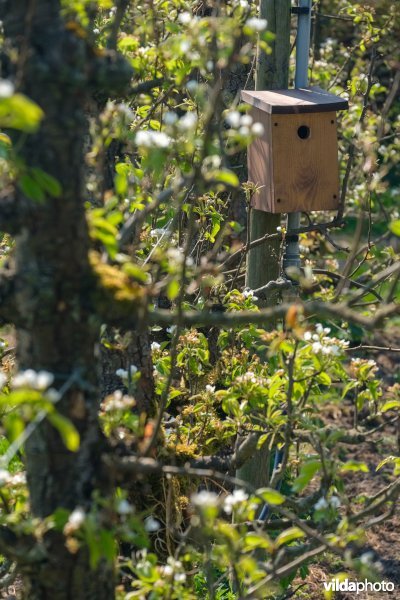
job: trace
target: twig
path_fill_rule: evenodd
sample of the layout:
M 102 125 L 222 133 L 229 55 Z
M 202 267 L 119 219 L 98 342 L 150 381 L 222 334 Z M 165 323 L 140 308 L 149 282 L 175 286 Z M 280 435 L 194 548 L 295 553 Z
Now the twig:
M 129 5 L 130 0 L 118 0 L 116 4 L 116 10 L 114 18 L 111 24 L 109 36 L 107 42 L 107 48 L 110 50 L 114 50 L 117 48 L 118 36 L 122 20 L 127 9 Z
M 362 350 L 374 351 L 387 352 L 393 352 L 397 353 L 400 352 L 400 348 L 396 348 L 389 346 L 387 347 L 381 346 L 365 345 L 361 344 L 358 346 L 346 348 L 347 353 L 348 352 L 352 352 Z
M 251 324 L 266 325 L 271 319 L 284 317 L 289 309 L 293 304 L 285 303 L 272 307 L 268 307 L 258 311 L 219 312 L 203 311 L 187 311 L 182 316 L 182 324 L 187 327 L 202 326 L 218 326 L 228 328 Z M 400 305 L 393 303 L 385 305 L 370 316 L 359 313 L 353 310 L 345 303 L 334 304 L 318 300 L 307 302 L 297 302 L 299 313 L 305 316 L 313 316 L 318 315 L 322 317 L 334 318 L 358 324 L 368 330 L 372 330 L 386 318 L 400 314 Z M 179 318 L 176 312 L 159 309 L 149 313 L 148 318 L 150 324 L 156 324 L 165 326 L 177 324 Z M 126 323 L 128 319 L 125 314 L 122 319 Z

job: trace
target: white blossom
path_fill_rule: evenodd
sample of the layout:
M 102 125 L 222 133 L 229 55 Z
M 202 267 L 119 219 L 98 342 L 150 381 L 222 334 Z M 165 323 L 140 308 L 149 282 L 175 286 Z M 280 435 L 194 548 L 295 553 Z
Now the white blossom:
M 18 485 L 26 485 L 27 481 L 26 477 L 26 473 L 22 471 L 19 472 L 12 475 L 11 474 L 10 481 L 11 485 L 17 486 Z
M 203 490 L 191 496 L 191 501 L 193 505 L 200 508 L 205 507 L 214 507 L 219 505 L 218 495 L 216 493 L 205 490 Z
M 153 533 L 159 530 L 161 526 L 159 521 L 152 516 L 150 516 L 145 519 L 144 524 L 145 530 L 149 533 Z
M 151 345 L 151 349 L 153 352 L 158 351 L 160 350 L 161 346 L 158 342 L 152 342 Z
M 169 111 L 165 114 L 164 119 L 164 121 L 166 125 L 173 125 L 178 119 L 178 117 L 176 113 L 171 111 Z
M 45 371 L 39 371 L 37 374 L 36 381 L 36 385 L 38 389 L 42 390 L 46 389 L 52 384 L 54 380 L 54 376 L 52 373 Z
M 13 388 L 22 388 L 26 387 L 41 391 L 45 390 L 51 385 L 54 380 L 54 375 L 47 371 L 42 370 L 37 372 L 32 369 L 28 369 L 18 373 L 18 374 L 14 376 L 12 383 Z
M 266 19 L 262 19 L 255 17 L 251 17 L 253 18 L 248 19 L 245 24 L 249 29 L 253 31 L 258 32 L 264 31 L 267 27 L 267 23 L 268 24 Z
M 365 565 L 369 566 L 373 562 L 374 556 L 373 552 L 369 551 L 364 553 L 360 556 L 360 562 Z
M 187 90 L 192 93 L 195 92 L 198 87 L 198 82 L 195 80 L 189 80 L 187 84 L 186 85 Z
M 7 381 L 7 376 L 3 373 L 0 372 L 0 389 L 4 387 Z
M 332 507 L 333 508 L 337 509 L 338 508 L 341 506 L 341 502 L 339 497 L 337 496 L 331 496 L 329 502 Z
M 340 498 L 336 496 L 332 496 L 331 498 L 327 499 L 323 497 L 320 498 L 314 506 L 315 511 L 316 510 L 324 510 L 330 507 L 334 509 L 340 508 L 341 504 Z
M 179 121 L 178 125 L 179 129 L 184 130 L 188 130 L 192 129 L 196 126 L 197 122 L 197 116 L 195 112 L 193 111 L 188 111 Z
M 224 498 L 224 509 L 227 514 L 231 514 L 233 509 L 236 505 L 240 504 L 248 499 L 248 495 L 242 489 L 238 489 Z
M 255 301 L 259 299 L 254 295 L 254 294 L 253 290 L 244 290 L 242 293 L 245 298 L 250 298 L 254 300 Z
M 103 410 L 107 413 L 120 410 L 126 410 L 134 406 L 135 402 L 133 398 L 127 395 L 124 395 L 121 390 L 116 390 L 112 395 L 108 396 L 102 405 Z
M 188 12 L 187 11 L 180 13 L 178 16 L 178 21 L 182 24 L 186 25 L 190 24 L 192 20 L 192 15 Z
M 115 372 L 117 376 L 124 380 L 127 380 L 137 373 L 138 369 L 135 365 L 130 365 L 128 369 L 127 370 L 120 368 Z
M 0 487 L 2 487 L 6 485 L 6 484 L 10 482 L 11 476 L 9 472 L 5 469 L 0 469 Z
M 329 505 L 326 499 L 327 498 L 321 497 L 316 503 L 314 506 L 314 509 L 317 510 L 322 510 L 327 509 Z
M 234 128 L 239 128 L 240 124 L 241 114 L 237 111 L 231 111 L 226 115 L 225 119 L 228 125 L 229 125 Z
M 251 133 L 259 137 L 263 135 L 264 133 L 264 127 L 262 123 L 258 122 L 255 123 L 254 122 L 251 128 Z
M 312 344 L 312 350 L 314 353 L 318 353 L 322 351 L 323 349 L 323 348 L 322 344 L 318 341 Z
M 68 525 L 68 529 L 69 531 L 73 531 L 79 529 L 85 521 L 86 515 L 85 511 L 81 507 L 77 507 L 72 512 L 69 517 L 67 525 Z
M 304 341 L 310 341 L 312 337 L 312 335 L 310 331 L 307 331 L 305 332 L 303 337 Z
M 187 53 L 191 46 L 191 42 L 189 40 L 185 39 L 180 42 L 180 49 L 182 53 Z
M 215 391 L 215 386 L 209 384 L 208 383 L 205 387 L 206 392 L 210 393 L 214 393 Z
M 166 231 L 166 229 L 160 228 L 156 229 L 152 229 L 150 232 L 150 235 L 153 237 L 160 237 L 164 235 Z
M 56 403 L 61 399 L 61 395 L 58 390 L 55 389 L 55 388 L 51 388 L 47 390 L 45 394 L 46 399 L 55 404 Z
M 244 374 L 237 377 L 236 376 L 236 381 L 239 383 L 245 383 L 249 382 L 253 383 L 257 383 L 258 380 L 254 372 L 250 371 L 249 371 Z
M 135 113 L 133 111 L 128 105 L 124 103 L 117 104 L 117 108 L 120 114 L 122 114 L 127 120 L 132 121 L 133 121 L 135 117 Z
M 0 79 L 0 98 L 7 98 L 11 97 L 14 93 L 14 86 L 12 82 L 8 80 L 2 79 Z
M 172 139 L 163 132 L 151 130 L 139 130 L 136 132 L 135 141 L 138 146 L 151 148 L 152 147 L 165 148 L 169 147 Z
M 186 580 L 186 574 L 184 573 L 177 573 L 176 575 L 175 573 L 174 580 L 177 582 L 184 583 Z
M 125 499 L 123 499 L 118 502 L 116 509 L 119 515 L 127 515 L 132 513 L 133 512 L 133 508 L 129 502 Z
M 247 126 L 247 127 L 251 126 L 253 122 L 253 118 L 249 114 L 245 114 L 241 116 L 240 120 L 240 124 L 243 126 Z

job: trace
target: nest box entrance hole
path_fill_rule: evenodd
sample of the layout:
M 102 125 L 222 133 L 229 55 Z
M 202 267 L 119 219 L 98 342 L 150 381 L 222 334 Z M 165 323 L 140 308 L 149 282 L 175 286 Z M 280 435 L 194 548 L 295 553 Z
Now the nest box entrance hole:
M 305 125 L 301 125 L 297 130 L 297 134 L 300 139 L 305 140 L 309 138 L 311 134 L 311 131 L 309 126 Z

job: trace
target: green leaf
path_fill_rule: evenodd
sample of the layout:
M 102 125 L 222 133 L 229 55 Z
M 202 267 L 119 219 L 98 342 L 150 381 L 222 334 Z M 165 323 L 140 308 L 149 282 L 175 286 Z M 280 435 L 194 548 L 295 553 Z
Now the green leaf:
M 113 531 L 106 530 L 101 528 L 100 533 L 100 545 L 102 556 L 111 563 L 115 560 L 116 552 L 117 547 Z
M 130 277 L 135 280 L 141 283 L 148 283 L 148 275 L 142 268 L 135 264 L 130 262 L 126 262 L 122 267 L 122 271 Z
M 276 490 L 269 488 L 261 488 L 263 489 L 257 490 L 257 494 L 266 502 L 271 505 L 279 505 L 285 502 L 286 497 Z
M 381 468 L 390 462 L 392 462 L 396 464 L 400 464 L 400 457 L 392 456 L 388 456 L 379 463 L 376 468 L 376 471 L 380 470 Z
M 323 372 L 319 374 L 317 378 L 317 382 L 327 386 L 331 385 L 332 379 L 331 381 L 331 377 L 325 372 Z
M 216 181 L 227 185 L 231 187 L 238 187 L 240 182 L 238 176 L 233 172 L 227 169 L 222 169 L 218 171 L 212 172 L 210 178 Z
M 257 534 L 253 532 L 250 532 L 246 534 L 244 541 L 244 551 L 250 551 L 261 548 L 267 550 L 271 552 L 273 550 L 274 546 L 271 540 L 265 534 L 263 535 Z
M 31 134 L 37 130 L 44 115 L 43 111 L 38 105 L 22 94 L 16 94 L 8 98 L 0 98 L 0 127 L 20 130 Z
M 0 405 L 10 405 L 10 406 L 22 404 L 35 403 L 46 403 L 42 393 L 38 391 L 26 388 L 23 388 L 12 391 L 9 395 L 0 395 Z
M 301 468 L 299 476 L 295 479 L 293 483 L 292 488 L 294 492 L 299 492 L 303 490 L 311 480 L 321 467 L 321 460 L 312 460 L 303 464 Z
M 342 472 L 353 471 L 357 472 L 359 471 L 367 473 L 369 472 L 369 469 L 366 463 L 364 462 L 354 460 L 350 460 L 348 461 L 342 465 L 341 470 Z
M 174 388 L 175 389 L 171 389 L 168 395 L 169 400 L 171 400 L 177 397 L 182 395 L 183 393 L 184 392 L 178 389 Z
M 57 412 L 53 412 L 48 414 L 48 418 L 51 423 L 58 431 L 64 443 L 68 450 L 72 452 L 76 452 L 79 448 L 80 444 L 80 438 L 79 434 L 77 430 L 71 421 L 59 413 Z
M 128 187 L 128 176 L 122 173 L 118 173 L 115 175 L 114 182 L 116 192 L 119 196 L 123 196 L 127 193 Z
M 174 300 L 178 295 L 179 294 L 180 286 L 179 282 L 177 280 L 173 280 L 171 281 L 170 281 L 167 287 L 167 295 L 170 300 Z
M 388 411 L 396 408 L 400 408 L 400 401 L 396 400 L 392 400 L 387 402 L 382 406 L 381 411 L 382 412 L 386 412 Z
M 397 236 L 400 237 L 400 220 L 395 220 L 397 221 L 393 221 L 389 224 L 389 228 L 392 233 Z
M 297 527 L 292 527 L 279 534 L 275 541 L 275 546 L 279 547 L 285 544 L 287 544 L 297 539 L 301 538 L 305 536 L 304 532 Z
M 62 188 L 60 184 L 57 179 L 42 170 L 38 168 L 31 168 L 30 172 L 32 176 L 40 186 L 44 192 L 47 192 L 50 196 L 55 197 L 59 197 L 62 192 Z
M 3 422 L 5 426 L 8 437 L 11 443 L 18 438 L 23 432 L 25 428 L 25 423 L 23 419 L 15 412 L 11 412 L 4 417 L 3 418 Z
M 20 177 L 18 181 L 18 185 L 26 197 L 32 200 L 39 202 L 43 202 L 45 199 L 45 194 L 42 188 L 36 180 L 31 176 L 26 173 Z

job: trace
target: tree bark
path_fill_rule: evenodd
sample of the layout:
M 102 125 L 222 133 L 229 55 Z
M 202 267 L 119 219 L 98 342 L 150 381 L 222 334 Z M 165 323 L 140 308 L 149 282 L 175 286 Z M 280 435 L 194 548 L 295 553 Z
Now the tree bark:
M 21 221 L 16 239 L 15 302 L 18 313 L 24 316 L 23 326 L 17 326 L 17 358 L 20 369 L 48 370 L 55 375 L 54 386 L 65 391 L 56 408 L 75 424 L 82 441 L 76 454 L 67 450 L 56 430 L 45 419 L 35 430 L 26 443 L 26 462 L 31 511 L 34 517 L 45 518 L 61 507 L 71 510 L 79 506 L 87 509 L 92 501 L 92 493 L 96 488 L 106 495 L 108 491 L 98 479 L 99 463 L 103 442 L 98 422 L 99 389 L 94 357 L 99 334 L 99 322 L 92 311 L 91 300 L 93 277 L 89 261 L 89 239 L 84 207 L 84 140 L 87 132 L 86 107 L 93 89 L 104 84 L 117 89 L 129 82 L 131 73 L 122 60 L 112 53 L 95 54 L 84 39 L 65 26 L 60 16 L 59 0 L 3 0 L 0 4 L 0 16 L 4 24 L 6 52 L 17 54 L 14 76 L 18 89 L 40 105 L 45 115 L 38 133 L 28 136 L 12 135 L 26 168 L 39 168 L 57 179 L 63 189 L 59 198 L 47 197 L 44 202 L 36 203 L 15 190 L 16 205 L 29 205 L 30 221 Z M 26 587 L 24 596 L 30 600 L 108 600 L 114 597 L 113 565 L 102 563 L 90 573 L 88 550 L 84 548 L 73 554 L 67 550 L 63 534 L 53 532 L 44 537 L 46 555 L 33 567 L 21 561 Z

